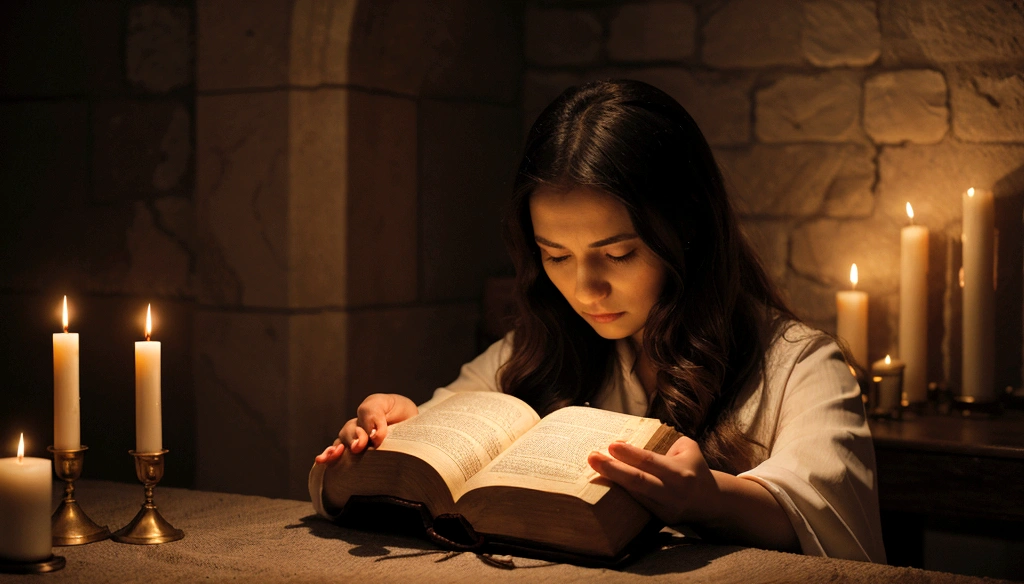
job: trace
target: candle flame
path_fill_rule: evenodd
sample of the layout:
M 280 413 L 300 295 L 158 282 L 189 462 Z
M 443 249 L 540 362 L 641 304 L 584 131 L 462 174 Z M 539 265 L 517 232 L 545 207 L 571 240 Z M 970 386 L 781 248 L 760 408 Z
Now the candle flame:
M 908 201 L 906 204 L 906 212 L 908 216 L 911 219 L 912 223 L 915 216 L 914 213 L 912 206 Z
M 975 193 L 975 189 L 972 187 L 967 190 L 967 193 L 969 197 L 973 197 Z
M 851 266 L 850 275 L 850 280 L 854 287 L 854 289 L 859 281 L 859 275 L 857 266 L 854 262 Z
M 152 328 L 151 308 L 151 304 L 147 304 L 147 312 L 145 330 L 145 335 L 146 341 L 149 341 L 151 336 Z
M 884 360 L 886 365 L 891 365 L 891 359 L 890 355 L 887 354 Z
M 24 435 L 25 434 L 21 433 L 19 442 L 18 451 L 17 455 L 19 464 L 22 463 L 23 458 L 25 449 L 24 442 Z
M 965 286 L 965 282 L 964 269 L 962 265 L 959 270 L 959 285 L 962 290 Z
M 66 333 L 68 332 L 69 323 L 67 303 L 67 299 L 66 294 L 63 299 L 62 323 L 63 327 L 63 332 Z

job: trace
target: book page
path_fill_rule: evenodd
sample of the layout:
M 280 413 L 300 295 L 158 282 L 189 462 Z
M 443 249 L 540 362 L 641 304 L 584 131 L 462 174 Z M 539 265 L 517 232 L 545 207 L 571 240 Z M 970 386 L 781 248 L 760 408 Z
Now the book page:
M 456 498 L 467 480 L 507 448 L 539 420 L 538 415 L 524 402 L 512 396 L 490 391 L 455 393 L 423 413 L 390 427 L 386 438 L 378 450 L 407 452 L 424 460 L 436 469 Z
M 595 500 L 605 493 L 608 483 L 589 466 L 586 459 L 591 451 L 607 452 L 608 445 L 617 440 L 622 440 L 642 448 L 662 425 L 658 420 L 586 407 L 573 406 L 561 409 L 544 418 L 524 436 L 474 477 L 466 486 L 466 490 L 489 485 L 515 486 L 562 493 Z

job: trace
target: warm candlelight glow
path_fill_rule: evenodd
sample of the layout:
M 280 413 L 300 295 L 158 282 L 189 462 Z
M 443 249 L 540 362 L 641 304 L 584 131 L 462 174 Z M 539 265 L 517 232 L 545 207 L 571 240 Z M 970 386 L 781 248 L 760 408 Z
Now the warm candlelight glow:
M 912 225 L 913 224 L 914 214 L 913 208 L 909 202 L 907 202 L 906 205 L 906 212 L 911 221 Z
M 968 197 L 974 197 L 975 191 L 976 190 L 972 187 L 967 190 Z
M 63 309 L 62 318 L 63 332 L 66 333 L 68 332 L 69 323 L 67 303 L 67 299 L 66 294 L 63 299 Z
M 145 334 L 146 342 L 150 340 L 152 328 L 151 309 L 151 305 L 147 305 L 147 313 L 145 329 Z
M 850 281 L 855 289 L 859 280 L 858 269 L 855 263 L 851 265 L 850 276 Z
M 965 286 L 965 280 L 964 269 L 961 265 L 961 267 L 959 271 L 959 285 L 962 290 Z
M 17 456 L 18 458 L 18 463 L 20 464 L 23 462 L 25 446 L 24 448 L 24 436 L 21 432 L 19 443 Z
M 890 355 L 887 354 L 884 360 L 886 365 L 891 365 L 891 359 Z

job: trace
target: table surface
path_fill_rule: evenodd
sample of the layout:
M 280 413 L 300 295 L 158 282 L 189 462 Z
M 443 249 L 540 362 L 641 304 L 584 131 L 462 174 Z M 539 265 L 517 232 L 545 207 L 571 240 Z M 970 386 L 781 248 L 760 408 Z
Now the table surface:
M 1024 412 L 1017 410 L 1006 410 L 1002 414 L 992 417 L 965 417 L 956 413 L 945 415 L 934 414 L 918 415 L 909 415 L 903 420 L 871 420 L 870 425 L 876 449 L 898 449 L 961 454 L 977 456 L 1024 459 Z
M 990 580 L 966 576 L 731 546 L 684 543 L 648 554 L 621 570 L 588 568 L 513 557 L 514 569 L 499 568 L 470 553 L 451 554 L 417 538 L 341 528 L 314 515 L 309 502 L 157 487 L 156 501 L 165 518 L 186 533 L 183 540 L 155 546 L 126 545 L 107 540 L 83 546 L 55 548 L 55 552 L 67 559 L 64 570 L 43 576 L 0 575 L 0 582 L 89 582 L 163 582 L 240 580 L 262 582 L 309 582 L 357 580 L 361 582 L 442 581 L 446 582 L 519 581 L 540 584 L 546 582 L 608 582 L 666 580 L 677 582 L 906 582 L 970 583 Z M 91 519 L 115 529 L 130 521 L 142 501 L 141 485 L 80 480 L 76 497 Z M 59 499 L 59 486 L 55 484 L 54 501 Z

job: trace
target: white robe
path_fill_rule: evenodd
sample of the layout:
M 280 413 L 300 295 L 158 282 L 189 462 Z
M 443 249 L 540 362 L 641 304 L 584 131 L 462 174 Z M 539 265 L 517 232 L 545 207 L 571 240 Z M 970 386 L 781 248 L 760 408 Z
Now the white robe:
M 789 517 L 805 554 L 885 563 L 885 555 L 881 535 L 874 450 L 859 389 L 837 345 L 830 338 L 802 325 L 794 325 L 773 342 L 766 359 L 767 383 L 751 384 L 737 399 L 736 420 L 742 430 L 768 448 L 754 467 L 737 475 L 760 483 L 771 493 Z M 618 359 L 610 379 L 591 402 L 594 407 L 643 416 L 648 410 L 648 397 L 632 368 L 635 357 L 627 341 L 617 341 Z M 449 392 L 498 390 L 497 370 L 510 356 L 512 338 L 511 333 L 464 366 L 455 382 L 436 391 L 433 398 L 419 407 L 422 412 Z

